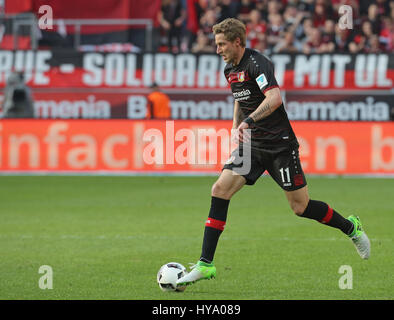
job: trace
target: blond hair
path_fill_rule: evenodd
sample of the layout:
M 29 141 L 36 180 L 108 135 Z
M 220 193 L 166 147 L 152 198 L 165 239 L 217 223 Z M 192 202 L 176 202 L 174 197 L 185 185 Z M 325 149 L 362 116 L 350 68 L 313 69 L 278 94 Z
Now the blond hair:
M 237 19 L 233 18 L 228 18 L 213 26 L 213 33 L 216 35 L 222 33 L 223 33 L 226 40 L 232 42 L 236 40 L 236 38 L 240 38 L 240 45 L 243 47 L 247 46 L 246 45 L 246 28 L 244 24 L 244 23 Z

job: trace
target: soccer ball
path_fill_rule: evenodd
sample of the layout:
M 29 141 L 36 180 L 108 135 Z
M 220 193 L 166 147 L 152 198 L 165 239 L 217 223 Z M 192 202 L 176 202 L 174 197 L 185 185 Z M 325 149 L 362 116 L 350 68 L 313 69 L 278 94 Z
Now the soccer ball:
M 183 292 L 187 286 L 177 287 L 176 282 L 177 280 L 187 274 L 186 268 L 182 264 L 175 262 L 171 262 L 163 265 L 159 270 L 157 276 L 157 281 L 159 286 L 162 290 L 167 292 L 172 291 L 178 291 Z

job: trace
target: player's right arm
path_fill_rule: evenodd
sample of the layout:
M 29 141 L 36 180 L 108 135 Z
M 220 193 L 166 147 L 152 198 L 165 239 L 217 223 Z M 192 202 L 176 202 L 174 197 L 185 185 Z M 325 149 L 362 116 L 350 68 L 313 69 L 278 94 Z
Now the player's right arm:
M 243 120 L 243 114 L 242 114 L 240 106 L 238 101 L 234 101 L 234 103 L 233 126 L 232 128 L 234 129 L 238 128 L 238 127 Z
M 239 141 L 243 141 L 242 139 L 242 135 L 239 130 L 238 128 L 244 119 L 244 116 L 241 110 L 241 108 L 238 101 L 236 101 L 235 100 L 234 105 L 233 124 L 231 132 L 231 137 L 233 142 L 237 144 L 239 144 Z

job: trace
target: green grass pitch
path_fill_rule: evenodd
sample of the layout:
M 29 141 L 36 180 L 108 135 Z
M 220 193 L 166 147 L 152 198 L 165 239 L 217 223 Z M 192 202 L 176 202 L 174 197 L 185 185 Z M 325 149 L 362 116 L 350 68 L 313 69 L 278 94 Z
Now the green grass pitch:
M 215 280 L 199 282 L 189 287 L 182 293 L 166 293 L 161 291 L 156 282 L 156 273 L 162 264 L 172 261 L 179 262 L 187 266 L 189 262 L 195 263 L 199 258 L 204 227 L 210 204 L 210 187 L 217 177 L 97 176 L 0 176 L 0 299 L 129 299 L 133 300 L 198 299 L 216 300 L 223 299 L 237 300 L 284 299 L 394 299 L 394 179 L 308 177 L 310 198 L 325 201 L 346 217 L 351 214 L 359 215 L 372 242 L 371 259 L 361 260 L 352 243 L 339 231 L 310 220 L 297 217 L 292 213 L 280 188 L 268 177 L 263 177 L 253 186 L 246 186 L 234 196 L 230 204 L 227 224 L 218 246 L 215 258 L 218 275 Z M 50 265 L 53 271 L 53 289 L 40 289 L 38 283 L 42 275 L 38 271 L 41 265 Z M 343 264 L 352 267 L 353 289 L 341 289 L 338 284 L 342 275 L 338 270 Z

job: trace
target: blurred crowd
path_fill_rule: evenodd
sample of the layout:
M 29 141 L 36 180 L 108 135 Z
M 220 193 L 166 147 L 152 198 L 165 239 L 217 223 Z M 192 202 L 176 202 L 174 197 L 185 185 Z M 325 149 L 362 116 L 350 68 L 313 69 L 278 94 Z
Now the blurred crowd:
M 247 46 L 266 54 L 286 52 L 292 52 L 309 54 L 314 53 L 369 53 L 394 52 L 394 0 L 162 0 L 161 10 L 158 16 L 158 20 L 160 27 L 161 43 L 160 50 L 175 53 L 181 52 L 204 53 L 210 53 L 216 51 L 212 29 L 213 25 L 229 17 L 235 17 L 245 22 L 247 33 Z M 341 12 L 340 8 L 344 5 L 351 6 L 351 11 Z M 339 21 L 346 22 L 345 29 Z M 351 20 L 347 19 L 351 13 Z

